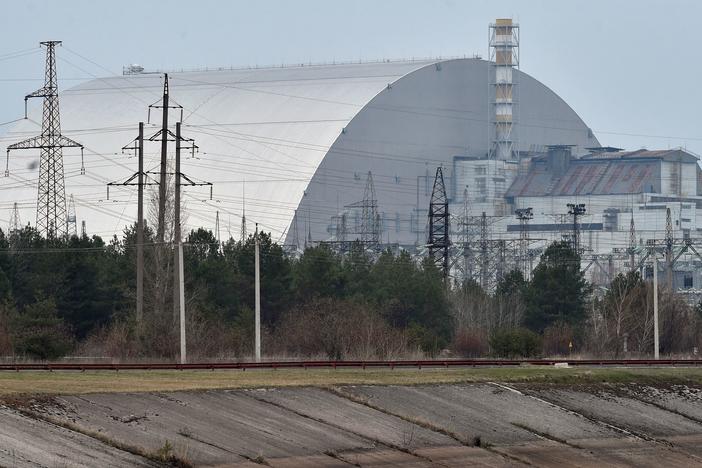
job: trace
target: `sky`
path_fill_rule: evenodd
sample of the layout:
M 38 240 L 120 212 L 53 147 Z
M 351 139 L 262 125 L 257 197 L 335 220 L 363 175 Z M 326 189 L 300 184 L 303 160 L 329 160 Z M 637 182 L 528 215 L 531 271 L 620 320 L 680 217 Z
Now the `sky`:
M 701 73 L 699 20 L 702 16 L 702 2 L 689 0 L 645 1 L 602 0 L 572 1 L 347 0 L 167 1 L 48 1 L 4 1 L 4 23 L 0 33 L 0 132 L 9 126 L 3 124 L 23 115 L 23 96 L 42 85 L 44 57 L 37 44 L 44 40 L 63 40 L 64 50 L 58 49 L 59 87 L 65 89 L 93 77 L 120 74 L 123 66 L 136 62 L 150 69 L 289 64 L 313 62 L 483 55 L 487 57 L 488 23 L 499 17 L 513 17 L 521 26 L 521 70 L 537 78 L 564 99 L 594 131 L 602 144 L 630 149 L 683 147 L 702 155 L 702 135 L 699 108 L 702 103 L 702 88 L 696 84 Z

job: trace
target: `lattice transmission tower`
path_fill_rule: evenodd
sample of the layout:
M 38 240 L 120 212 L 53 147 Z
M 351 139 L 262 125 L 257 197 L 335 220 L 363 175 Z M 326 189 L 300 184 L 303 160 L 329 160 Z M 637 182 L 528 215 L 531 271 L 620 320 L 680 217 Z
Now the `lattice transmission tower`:
M 369 171 L 366 185 L 364 191 L 364 195 L 362 203 L 361 228 L 361 240 L 364 244 L 371 245 L 378 245 L 380 241 L 381 231 L 380 215 L 378 209 L 378 202 L 373 181 L 372 172 Z
M 78 235 L 75 205 L 73 194 L 71 194 L 69 199 L 67 217 L 67 233 L 70 237 Z
M 18 206 L 17 202 L 14 202 L 9 224 L 8 233 L 10 236 L 18 232 L 22 229 Z
M 430 257 L 446 278 L 449 273 L 449 248 L 450 244 L 449 231 L 450 224 L 448 198 L 446 193 L 442 169 L 438 167 L 436 173 L 429 208 L 429 232 L 428 247 Z
M 62 148 L 73 147 L 81 148 L 81 156 L 83 151 L 83 145 L 61 134 L 58 88 L 56 66 L 55 48 L 62 41 L 48 41 L 39 43 L 47 49 L 44 87 L 25 96 L 25 117 L 28 98 L 43 97 L 42 125 L 41 134 L 11 145 L 7 147 L 8 166 L 4 175 L 9 176 L 9 151 L 19 149 L 40 149 L 40 171 L 38 185 L 36 229 L 48 239 L 68 235 Z M 81 173 L 84 173 L 84 168 L 81 164 Z
M 530 206 L 526 208 L 516 209 L 515 214 L 519 222 L 519 226 L 520 236 L 518 250 L 518 261 L 524 278 L 529 278 L 531 271 L 531 266 L 529 248 L 529 233 L 528 224 L 533 218 L 533 210 Z

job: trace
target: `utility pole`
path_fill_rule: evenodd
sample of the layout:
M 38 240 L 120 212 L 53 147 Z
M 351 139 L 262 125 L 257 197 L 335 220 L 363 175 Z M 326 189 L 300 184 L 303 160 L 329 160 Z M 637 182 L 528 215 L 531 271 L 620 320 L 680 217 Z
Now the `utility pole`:
M 629 256 L 630 270 L 633 271 L 636 269 L 636 260 L 635 256 L 636 250 L 636 234 L 633 207 L 632 209 L 632 214 L 630 222 L 629 243 L 628 250 Z
M 136 232 L 137 270 L 137 281 L 136 288 L 137 296 L 136 315 L 137 327 L 140 326 L 143 320 L 143 302 L 144 290 L 143 286 L 144 280 L 144 219 L 143 206 L 144 174 L 143 164 L 144 156 L 144 123 L 139 121 L 139 131 L 137 139 L 138 152 L 138 175 L 137 179 L 138 193 L 137 234 Z
M 175 143 L 176 147 L 175 160 L 175 191 L 174 240 L 176 244 L 175 254 L 176 253 L 174 288 L 175 298 L 174 304 L 177 304 L 180 333 L 180 360 L 181 364 L 187 363 L 186 342 L 185 313 L 184 292 L 184 280 L 183 253 L 180 215 L 181 208 L 180 197 L 181 175 L 181 122 L 176 122 L 176 128 Z
M 107 184 L 107 197 L 109 200 L 109 189 L 113 186 L 137 186 L 138 194 L 138 201 L 136 239 L 136 278 L 137 282 L 136 287 L 136 319 L 137 327 L 141 326 L 143 319 L 143 298 L 144 292 L 143 288 L 144 278 L 144 208 L 143 210 L 144 188 L 145 185 L 156 185 L 160 183 L 156 182 L 145 183 L 145 178 L 146 174 L 143 167 L 144 161 L 144 122 L 139 122 L 137 138 L 121 149 L 122 153 L 128 150 L 134 151 L 138 158 L 138 170 L 124 182 L 112 182 Z M 85 229 L 85 223 L 83 220 L 83 232 Z
M 445 188 L 442 169 L 439 165 L 436 172 L 429 208 L 429 237 L 428 242 L 429 254 L 433 262 L 441 271 L 445 280 L 449 277 L 449 248 L 450 244 L 449 231 L 449 214 L 448 199 Z
M 241 225 L 240 238 L 242 243 L 246 242 L 247 234 L 246 218 L 245 209 L 245 182 L 243 182 L 242 191 L 242 212 Z
M 181 123 L 179 120 L 176 124 L 175 138 L 176 148 L 175 154 L 174 219 L 174 240 L 176 247 L 174 250 L 175 257 L 174 270 L 174 316 L 179 320 L 180 338 L 180 360 L 182 365 L 187 362 L 186 343 L 186 324 L 184 290 L 184 265 L 181 222 L 181 185 L 198 186 L 210 185 L 210 199 L 212 195 L 212 184 L 208 182 L 197 183 L 192 180 L 181 172 L 181 149 L 189 149 L 194 153 L 198 148 L 193 139 L 183 138 L 181 134 Z M 182 141 L 188 142 L 190 146 L 182 147 Z M 185 179 L 185 183 L 181 182 Z
M 256 222 L 255 237 L 255 305 L 255 358 L 256 362 L 260 362 L 261 358 L 261 314 L 260 291 L 260 243 L 257 224 Z
M 181 213 L 180 187 L 181 179 L 181 122 L 177 122 L 175 136 L 175 174 L 174 197 L 174 240 L 176 247 L 174 250 L 175 255 L 174 268 L 174 309 L 174 317 L 179 317 L 181 321 L 181 330 L 183 329 L 182 324 L 184 312 L 180 304 L 181 284 L 180 262 L 182 261 L 181 254 L 182 249 L 181 244 L 182 240 L 180 219 Z M 181 332 L 181 342 L 184 339 Z
M 182 243 L 178 242 L 178 257 L 180 260 L 177 267 L 179 271 L 179 306 L 180 314 L 179 318 L 180 330 L 180 363 L 183 364 L 187 363 L 186 341 L 185 318 L 184 288 L 183 257 L 183 252 Z
M 653 265 L 653 291 L 654 313 L 654 359 L 659 360 L 659 331 L 658 308 L 658 262 L 654 252 Z
M 221 250 L 220 226 L 220 221 L 219 210 L 216 211 L 215 229 L 215 233 L 218 247 L 218 251 Z
M 81 237 L 87 237 L 86 223 L 85 220 L 82 220 L 81 225 Z
M 46 47 L 45 81 L 43 87 L 36 91 L 25 96 L 25 119 L 27 115 L 27 102 L 29 98 L 39 97 L 43 98 L 42 124 L 41 134 L 8 146 L 5 176 L 9 176 L 9 154 L 11 150 L 24 149 L 40 149 L 40 171 L 38 185 L 36 228 L 47 240 L 68 235 L 62 148 L 73 147 L 81 148 L 81 161 L 83 161 L 83 145 L 61 134 L 58 87 L 56 65 L 55 48 L 62 41 L 46 41 L 39 44 Z M 81 163 L 81 174 L 85 172 Z
M 159 188 L 157 241 L 160 245 L 164 242 L 165 230 L 165 222 L 166 192 L 167 188 L 166 181 L 167 159 L 168 125 L 169 99 L 168 74 L 164 74 L 164 86 L 162 100 L 162 108 L 161 151 Z

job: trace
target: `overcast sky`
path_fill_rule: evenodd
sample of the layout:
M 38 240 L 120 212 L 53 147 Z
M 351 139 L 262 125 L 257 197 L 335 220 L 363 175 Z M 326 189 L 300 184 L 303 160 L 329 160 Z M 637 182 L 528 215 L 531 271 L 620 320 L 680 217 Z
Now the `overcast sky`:
M 487 27 L 496 17 L 513 17 L 521 25 L 521 69 L 544 83 L 569 103 L 594 131 L 602 144 L 630 148 L 664 148 L 682 146 L 702 155 L 702 120 L 699 109 L 702 101 L 700 46 L 702 2 L 690 0 L 630 1 L 603 0 L 571 1 L 347 0 L 167 1 L 3 1 L 3 21 L 0 37 L 0 125 L 23 114 L 23 96 L 42 85 L 43 55 L 39 51 L 18 57 L 8 54 L 36 47 L 41 40 L 63 40 L 65 48 L 58 50 L 60 85 L 64 89 L 89 78 L 121 73 L 122 66 L 137 62 L 148 69 L 259 65 L 392 58 L 487 55 Z

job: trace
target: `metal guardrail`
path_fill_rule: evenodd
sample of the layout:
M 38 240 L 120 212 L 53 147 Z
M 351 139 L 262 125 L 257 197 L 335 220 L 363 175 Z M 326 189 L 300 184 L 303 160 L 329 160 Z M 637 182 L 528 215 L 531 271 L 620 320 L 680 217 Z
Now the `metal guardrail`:
M 401 368 L 418 368 L 495 367 L 535 366 L 554 366 L 558 364 L 572 366 L 682 366 L 702 366 L 702 359 L 591 359 L 581 360 L 559 359 L 526 359 L 510 360 L 488 359 L 449 359 L 445 360 L 379 360 L 329 361 L 325 360 L 305 361 L 234 362 L 211 362 L 186 364 L 168 363 L 122 363 L 118 364 L 98 363 L 18 363 L 0 364 L 0 371 L 83 371 L 158 370 L 232 370 L 263 369 L 295 369 L 386 368 L 390 369 Z

